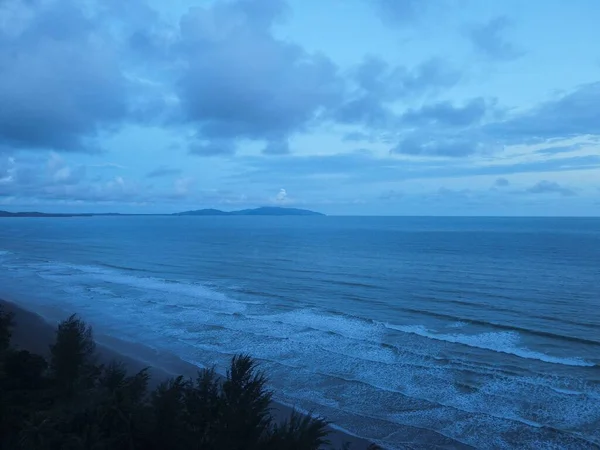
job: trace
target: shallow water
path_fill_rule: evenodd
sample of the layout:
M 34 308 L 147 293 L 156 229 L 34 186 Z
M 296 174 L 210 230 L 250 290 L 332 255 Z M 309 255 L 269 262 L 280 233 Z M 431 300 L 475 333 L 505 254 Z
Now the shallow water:
M 166 350 L 196 364 L 223 367 L 233 353 L 246 352 L 261 360 L 279 400 L 324 414 L 342 428 L 394 448 L 408 442 L 443 443 L 445 437 L 481 448 L 596 448 L 600 441 L 600 219 L 428 218 L 263 217 L 96 217 L 92 218 L 0 219 L 0 293 L 47 315 L 77 311 L 101 333 Z

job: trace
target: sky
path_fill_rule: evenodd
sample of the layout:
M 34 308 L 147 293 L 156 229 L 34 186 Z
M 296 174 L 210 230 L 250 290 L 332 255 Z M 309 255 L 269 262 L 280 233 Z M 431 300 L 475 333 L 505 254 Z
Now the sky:
M 311 209 L 334 215 L 600 216 L 600 3 L 596 0 L 501 0 L 115 0 L 0 0 L 0 211 L 167 213 L 208 207 L 230 210 L 262 206 L 281 206 Z

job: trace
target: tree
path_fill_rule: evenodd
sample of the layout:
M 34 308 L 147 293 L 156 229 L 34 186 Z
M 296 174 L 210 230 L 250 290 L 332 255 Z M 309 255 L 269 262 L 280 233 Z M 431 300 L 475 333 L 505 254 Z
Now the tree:
M 24 349 L 19 351 L 13 351 L 7 354 L 5 358 L 5 372 L 7 379 L 12 381 L 10 388 L 15 388 L 31 390 L 39 389 L 46 386 L 45 381 L 43 377 L 48 367 L 46 360 L 41 356 L 29 352 Z
M 14 317 L 13 313 L 9 312 L 4 312 L 2 305 L 0 305 L 0 353 L 6 351 L 9 347 L 12 334 L 12 329 L 14 326 Z
M 128 376 L 124 364 L 117 362 L 112 362 L 104 368 L 96 389 L 99 398 L 97 399 L 99 415 L 99 424 L 109 443 L 109 449 L 135 449 L 135 442 L 141 433 L 141 425 L 144 421 L 143 416 L 149 378 L 148 370 L 144 369 L 133 376 Z
M 257 447 L 265 435 L 271 424 L 270 406 L 272 393 L 265 388 L 267 380 L 263 373 L 256 370 L 256 364 L 249 355 L 238 355 L 233 357 L 230 368 L 227 372 L 227 376 L 222 386 L 224 409 L 223 413 L 226 418 L 225 425 L 225 435 L 228 439 L 226 448 L 237 449 L 249 449 Z
M 0 449 L 129 450 L 141 449 L 202 450 L 284 450 L 315 450 L 326 444 L 327 424 L 324 420 L 293 413 L 287 421 L 277 424 L 270 410 L 272 394 L 266 387 L 266 377 L 257 368 L 257 363 L 246 354 L 233 357 L 226 377 L 219 377 L 213 369 L 199 371 L 196 380 L 185 380 L 182 376 L 163 382 L 149 395 L 147 390 L 149 378 L 147 369 L 129 376 L 124 365 L 116 362 L 97 367 L 92 329 L 74 315 L 58 325 L 49 366 L 41 356 L 27 352 L 8 349 L 12 317 L 0 313 L 5 350 L 0 354 L 3 370 L 0 374 Z
M 93 337 L 92 328 L 73 314 L 72 316 L 58 325 L 55 343 L 50 346 L 51 351 L 50 370 L 59 390 L 68 398 L 72 397 L 77 389 L 84 387 L 88 388 L 93 382 L 93 376 L 97 374 L 97 369 L 94 364 L 96 360 L 95 351 L 96 347 Z
M 19 434 L 18 444 L 17 448 L 25 450 L 39 450 L 50 449 L 52 441 L 58 441 L 61 437 L 59 433 L 56 429 L 56 424 L 51 415 L 44 411 L 33 412 L 23 421 L 22 430 Z
M 45 405 L 47 399 L 43 391 L 47 386 L 44 374 L 48 363 L 40 356 L 24 350 L 20 351 L 9 351 L 4 354 L 4 372 L 0 379 L 0 448 L 11 448 L 17 436 L 29 419 L 33 410 Z
M 185 426 L 186 440 L 189 449 L 201 449 L 205 450 L 218 448 L 223 428 L 222 421 L 223 400 L 221 393 L 221 385 L 214 369 L 206 369 L 199 372 L 195 382 L 189 383 L 185 392 L 184 401 L 186 414 Z
M 318 450 L 322 446 L 330 443 L 325 439 L 328 434 L 326 421 L 319 418 L 314 418 L 309 415 L 302 415 L 293 410 L 290 417 L 280 424 L 276 424 L 273 428 L 270 438 L 271 448 L 278 449 L 301 450 Z
M 152 414 L 152 418 L 150 422 L 152 428 L 146 434 L 152 441 L 147 443 L 147 448 L 164 449 L 176 449 L 183 448 L 184 434 L 183 432 L 185 421 L 184 394 L 190 383 L 183 380 L 182 376 L 161 383 L 152 394 L 150 404 Z

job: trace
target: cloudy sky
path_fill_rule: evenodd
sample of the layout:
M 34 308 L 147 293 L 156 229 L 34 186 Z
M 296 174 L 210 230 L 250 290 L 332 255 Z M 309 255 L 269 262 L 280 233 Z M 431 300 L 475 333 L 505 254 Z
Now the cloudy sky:
M 0 210 L 162 212 L 213 207 L 227 210 L 266 205 L 279 205 L 315 209 L 329 214 L 474 215 L 600 215 L 600 2 L 594 0 L 261 0 L 0 0 Z

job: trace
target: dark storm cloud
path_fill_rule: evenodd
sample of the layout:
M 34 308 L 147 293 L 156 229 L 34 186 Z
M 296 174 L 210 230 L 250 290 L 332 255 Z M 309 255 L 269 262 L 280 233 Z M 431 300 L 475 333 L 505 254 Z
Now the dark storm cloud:
M 397 127 L 401 131 L 395 145 L 390 149 L 391 153 L 417 156 L 462 158 L 481 153 L 489 153 L 500 149 L 497 143 L 481 132 L 481 124 L 485 117 L 495 113 L 495 108 L 482 98 L 475 98 L 462 105 L 455 105 L 446 101 L 430 103 L 415 109 L 408 109 L 402 114 L 398 116 Z
M 573 196 L 577 194 L 571 189 L 562 186 L 558 183 L 546 180 L 543 180 L 530 187 L 525 190 L 525 193 L 534 194 L 559 194 L 563 196 Z
M 367 56 L 357 68 L 353 77 L 360 90 L 376 98 L 386 101 L 391 101 L 434 92 L 454 86 L 461 79 L 461 73 L 451 68 L 444 60 L 435 58 L 430 59 L 410 69 L 401 65 L 393 66 L 378 58 Z
M 0 105 L 0 154 L 11 148 L 50 148 L 59 151 L 91 151 L 100 147 L 94 137 L 135 121 L 159 121 L 162 126 L 192 125 L 197 136 L 187 149 L 191 154 L 203 156 L 232 156 L 241 141 L 260 141 L 263 154 L 273 157 L 290 153 L 289 138 L 325 121 L 351 126 L 345 139 L 388 143 L 395 154 L 459 158 L 492 151 L 510 144 L 546 141 L 585 135 L 600 135 L 600 83 L 587 84 L 525 112 L 497 119 L 495 104 L 481 97 L 456 104 L 434 98 L 457 85 L 463 76 L 441 59 L 430 59 L 414 67 L 393 64 L 373 56 L 366 57 L 343 77 L 334 63 L 324 55 L 310 53 L 298 45 L 277 38 L 272 31 L 273 26 L 286 17 L 288 11 L 285 0 L 227 1 L 190 9 L 175 27 L 162 26 L 157 13 L 143 1 L 106 0 L 86 9 L 76 0 L 29 2 L 3 0 L 26 10 L 28 19 L 16 28 L 10 28 L 10 17 L 0 25 Z M 516 50 L 503 38 L 509 23 L 506 18 L 497 18 L 469 33 L 480 49 L 495 57 L 507 58 Z M 412 20 L 434 3 L 409 0 L 381 0 L 376 3 L 397 20 Z M 559 153 L 561 148 L 549 148 L 538 153 Z
M 495 105 L 480 98 L 474 99 L 460 107 L 444 102 L 426 104 L 419 109 L 409 109 L 399 116 L 395 124 L 400 136 L 392 152 L 416 155 L 443 156 L 464 156 L 484 152 L 488 153 L 500 150 L 506 145 L 547 143 L 548 147 L 535 151 L 539 154 L 546 155 L 565 153 L 578 150 L 583 147 L 582 143 L 552 147 L 553 141 L 587 136 L 590 140 L 600 135 L 600 82 L 583 85 L 570 92 L 563 93 L 526 111 L 510 115 L 506 111 L 498 109 Z M 402 127 L 412 127 L 415 132 L 407 134 Z M 458 137 L 453 129 L 464 128 Z
M 494 185 L 496 187 L 506 187 L 510 185 L 510 181 L 505 178 L 499 178 L 495 180 Z
M 368 127 L 384 129 L 393 128 L 397 125 L 397 116 L 392 112 L 391 105 L 399 100 L 413 99 L 422 96 L 434 94 L 443 89 L 454 86 L 460 80 L 461 74 L 448 66 L 445 62 L 439 59 L 430 59 L 411 69 L 401 66 L 393 66 L 379 58 L 368 56 L 355 69 L 349 77 L 354 86 L 347 92 L 345 101 L 333 112 L 334 119 L 344 124 L 363 125 Z
M 127 82 L 121 72 L 118 61 L 106 37 L 98 32 L 97 24 L 84 14 L 77 3 L 65 0 L 60 2 L 40 3 L 31 3 L 31 19 L 19 30 L 8 29 L 10 23 L 0 27 L 0 105 L 0 142 L 12 147 L 35 148 L 49 148 L 68 151 L 93 151 L 93 146 L 85 139 L 105 129 L 116 126 L 127 116 Z M 21 9 L 29 9 L 25 4 L 10 1 L 14 9 L 5 9 L 4 14 Z
M 177 47 L 184 69 L 177 84 L 185 120 L 195 125 L 201 138 L 209 140 L 228 140 L 234 142 L 239 139 L 263 140 L 270 143 L 285 141 L 290 135 L 307 129 L 318 113 L 336 103 L 341 95 L 343 83 L 338 75 L 336 66 L 325 56 L 306 52 L 303 48 L 276 38 L 271 34 L 271 26 L 284 10 L 284 1 L 269 0 L 265 2 L 238 1 L 217 3 L 209 7 L 192 9 L 181 18 L 180 29 L 181 40 Z M 205 154 L 206 147 L 202 146 L 203 151 L 192 150 L 195 153 Z M 214 153 L 209 145 L 209 153 Z
M 500 60 L 513 60 L 522 56 L 525 53 L 512 43 L 505 37 L 506 31 L 511 26 L 511 22 L 506 16 L 501 16 L 495 18 L 484 24 L 473 27 L 465 32 L 473 45 L 478 52 L 490 58 Z
M 490 124 L 485 128 L 486 132 L 495 137 L 514 143 L 523 142 L 537 142 L 552 139 L 563 139 L 586 135 L 600 135 L 600 81 L 580 86 L 571 92 L 561 95 L 556 98 L 543 103 L 528 112 L 515 116 L 504 121 Z
M 335 119 L 343 124 L 362 125 L 371 128 L 377 128 L 386 129 L 392 127 L 395 120 L 395 116 L 391 109 L 379 99 L 367 94 L 351 100 L 346 101 L 335 113 Z

